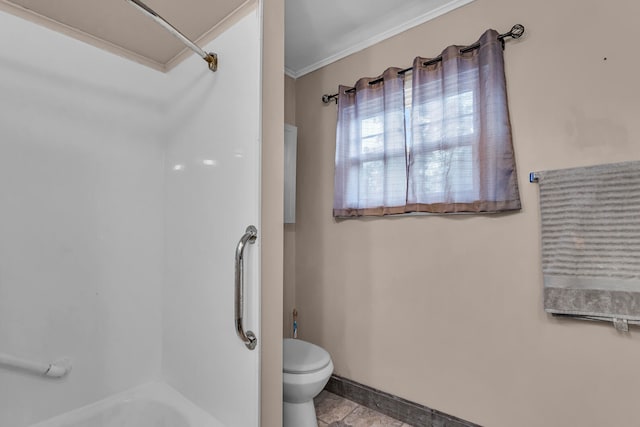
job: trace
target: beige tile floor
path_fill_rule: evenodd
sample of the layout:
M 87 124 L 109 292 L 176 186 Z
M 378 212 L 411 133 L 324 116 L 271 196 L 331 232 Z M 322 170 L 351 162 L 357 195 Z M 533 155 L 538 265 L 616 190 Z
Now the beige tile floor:
M 326 391 L 322 391 L 314 400 L 319 427 L 413 427 L 408 424 L 403 423 L 388 416 Z

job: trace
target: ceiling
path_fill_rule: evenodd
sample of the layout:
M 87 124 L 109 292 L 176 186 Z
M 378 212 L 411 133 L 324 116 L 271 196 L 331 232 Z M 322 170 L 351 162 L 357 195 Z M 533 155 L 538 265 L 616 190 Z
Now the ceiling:
M 105 49 L 161 70 L 171 68 L 172 62 L 176 62 L 186 50 L 185 46 L 151 19 L 123 0 L 0 0 L 0 9 L 16 14 Z M 254 4 L 257 0 L 142 0 L 193 41 L 207 42 L 209 36 L 235 14 L 240 14 Z
M 285 70 L 289 76 L 296 78 L 420 24 L 473 1 L 472 0 L 378 0 L 285 0 Z
M 298 77 L 472 1 L 465 0 L 285 0 L 285 72 L 293 77 Z M 188 55 L 189 51 L 177 40 L 157 24 L 123 0 L 0 0 L 0 9 L 26 18 L 97 46 L 163 71 L 172 67 Z M 259 0 L 142 0 L 198 45 L 208 42 L 251 9 Z

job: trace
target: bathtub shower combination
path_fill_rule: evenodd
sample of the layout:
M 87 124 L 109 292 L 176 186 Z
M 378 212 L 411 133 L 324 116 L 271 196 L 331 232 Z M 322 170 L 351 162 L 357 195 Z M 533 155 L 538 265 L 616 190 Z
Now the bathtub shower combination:
M 227 23 L 228 28 L 202 49 L 188 40 L 138 0 L 126 0 L 169 29 L 207 62 L 193 56 L 164 74 L 83 43 L 0 10 L 0 188 L 0 427 L 246 427 L 259 425 L 260 301 L 259 283 L 260 223 L 261 2 L 255 2 Z
M 111 396 L 105 399 L 89 405 L 36 424 L 32 427 L 194 427 L 198 426 L 211 427 L 223 427 L 222 423 L 217 420 L 170 387 L 162 383 L 151 383 Z

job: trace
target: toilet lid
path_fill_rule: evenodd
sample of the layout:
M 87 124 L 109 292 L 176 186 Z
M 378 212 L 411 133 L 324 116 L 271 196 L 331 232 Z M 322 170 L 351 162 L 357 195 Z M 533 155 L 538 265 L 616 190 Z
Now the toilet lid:
M 316 371 L 321 369 L 328 365 L 331 361 L 329 353 L 322 348 L 311 343 L 297 339 L 290 339 L 286 338 L 283 343 L 283 370 L 287 373 L 306 373 Z

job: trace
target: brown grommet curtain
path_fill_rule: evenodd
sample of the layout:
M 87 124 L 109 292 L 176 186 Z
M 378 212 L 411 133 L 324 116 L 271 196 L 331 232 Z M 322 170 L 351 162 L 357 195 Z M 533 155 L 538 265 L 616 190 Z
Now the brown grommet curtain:
M 334 204 L 334 216 L 343 216 L 382 215 L 404 213 L 406 204 L 407 168 L 405 131 L 404 75 L 398 74 L 399 68 L 388 68 L 380 77 L 359 79 L 355 86 L 355 92 L 344 86 L 339 87 L 337 141 Z M 381 78 L 381 82 L 368 84 Z
M 495 30 L 487 30 L 479 40 L 479 48 L 461 54 L 459 46 L 450 46 L 442 52 L 442 61 L 426 66 L 427 58 L 415 58 L 412 74 L 405 76 L 396 67 L 386 70 L 380 82 L 370 85 L 370 81 L 379 79 L 359 79 L 354 92 L 343 86 L 339 90 L 334 207 L 334 217 L 399 214 L 414 212 L 448 213 L 463 212 L 497 212 L 521 209 L 507 102 L 502 45 Z

